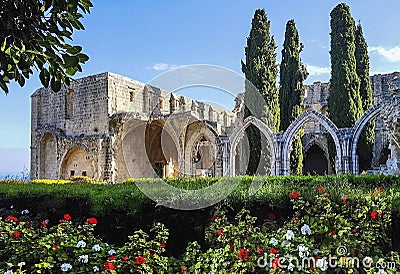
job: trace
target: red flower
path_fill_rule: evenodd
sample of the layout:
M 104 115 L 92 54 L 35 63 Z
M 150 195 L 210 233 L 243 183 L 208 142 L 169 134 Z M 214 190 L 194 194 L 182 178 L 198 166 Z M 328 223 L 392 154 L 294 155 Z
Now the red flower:
M 161 247 L 164 249 L 166 249 L 166 243 L 161 243 Z
M 21 234 L 19 233 L 21 232 L 16 231 L 14 233 L 13 231 L 12 237 L 17 238 L 19 238 Z
M 60 218 L 59 223 L 64 223 L 64 221 L 65 220 L 61 219 Z
M 123 261 L 127 261 L 128 260 L 128 256 L 124 256 L 122 259 Z
M 151 257 L 154 255 L 151 253 L 150 252 L 148 256 Z
M 46 221 L 42 221 L 40 225 L 40 228 L 46 228 L 47 226 L 47 225 Z
M 268 218 L 271 220 L 275 220 L 276 218 L 275 214 L 271 213 L 268 215 Z
M 331 234 L 331 236 L 336 236 L 336 231 L 332 231 Z
M 270 248 L 270 253 L 274 254 L 278 254 L 279 253 L 278 250 L 274 249 L 275 248 Z
M 105 262 L 104 265 L 104 267 L 105 265 L 104 270 L 114 270 L 115 268 L 114 264 L 110 262 Z
M 115 256 L 111 256 L 106 260 L 111 261 L 115 260 Z
M 10 215 L 8 216 L 7 216 L 5 220 L 7 221 L 11 221 L 18 222 L 18 218 Z
M 134 260 L 135 264 L 139 264 L 140 265 L 146 263 L 146 261 L 144 257 L 141 256 L 137 257 L 136 256 L 135 262 Z
M 277 257 L 273 259 L 271 263 L 272 270 L 273 269 L 279 268 L 279 259 L 281 258 Z
M 372 220 L 373 219 L 377 219 L 378 217 L 378 215 L 376 211 L 374 210 L 373 209 L 370 215 Z
M 351 233 L 356 233 L 358 231 L 355 229 L 351 229 Z
M 223 236 L 224 234 L 222 230 L 220 229 L 219 228 L 217 232 L 218 236 Z
M 263 254 L 263 252 L 261 248 L 259 247 L 257 248 L 257 252 L 259 255 Z
M 247 249 L 243 249 L 241 248 L 239 252 L 238 257 L 239 258 L 243 260 L 246 260 L 250 258 L 249 251 Z
M 34 246 L 37 247 L 40 245 L 38 243 L 34 243 Z
M 317 190 L 318 194 L 323 194 L 325 191 L 324 186 L 320 185 Z
M 90 224 L 95 224 L 93 225 L 97 224 L 97 219 L 95 218 L 89 218 L 85 221 Z
M 299 191 L 293 190 L 292 190 L 289 196 L 291 200 L 292 199 L 298 199 L 301 195 Z
M 58 249 L 58 245 L 54 244 L 53 247 L 54 249 Z
M 213 215 L 212 218 L 212 220 L 218 220 L 221 218 L 216 215 Z
M 69 221 L 71 220 L 71 216 L 68 214 L 64 214 L 64 220 Z

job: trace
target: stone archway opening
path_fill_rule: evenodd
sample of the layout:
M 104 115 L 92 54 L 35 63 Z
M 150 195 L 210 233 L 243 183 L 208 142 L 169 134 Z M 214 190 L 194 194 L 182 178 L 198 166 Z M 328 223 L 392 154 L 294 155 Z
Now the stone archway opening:
M 56 175 L 54 171 L 57 170 L 56 162 L 56 141 L 54 137 L 51 133 L 46 133 L 43 137 L 40 143 L 40 155 L 39 178 L 44 179 L 56 179 Z
M 230 176 L 237 176 L 249 174 L 249 165 L 253 162 L 254 167 L 251 175 L 276 175 L 275 168 L 276 168 L 275 153 L 276 143 L 272 131 L 262 122 L 255 117 L 251 116 L 245 119 L 243 125 L 234 132 L 231 137 L 230 164 Z M 259 150 L 257 159 L 250 159 L 250 149 L 254 148 L 254 144 L 251 143 L 247 137 L 247 131 L 252 131 L 259 134 L 260 144 L 260 152 Z
M 200 140 L 196 144 L 192 154 L 192 158 L 194 169 L 195 177 L 215 177 L 215 164 L 217 153 L 216 145 L 209 140 L 203 135 Z
M 83 176 L 94 177 L 94 169 L 92 163 L 92 158 L 82 147 L 76 146 L 71 148 L 65 156 L 62 162 L 60 175 L 61 179 L 68 179 L 73 176 Z
M 154 121 L 146 125 L 145 140 L 146 152 L 148 160 L 153 170 L 156 177 L 163 178 L 177 178 L 179 175 L 178 150 L 174 141 L 171 136 L 165 128 L 162 121 Z
M 324 152 L 317 144 L 313 144 L 307 151 L 305 151 L 303 166 L 303 174 L 318 175 L 327 175 L 328 173 L 328 160 Z
M 318 140 L 321 142 L 326 143 L 327 151 L 322 150 L 324 156 L 328 163 L 326 170 L 326 174 L 330 174 L 332 172 L 341 173 L 341 164 L 340 160 L 342 156 L 340 148 L 340 142 L 338 137 L 337 128 L 329 119 L 320 113 L 313 110 L 307 110 L 300 115 L 288 128 L 284 133 L 283 138 L 284 142 L 283 147 L 283 155 L 284 175 L 292 174 L 290 161 L 291 161 L 293 141 L 301 135 L 303 147 L 305 144 L 305 139 L 312 140 Z M 303 155 L 303 174 L 307 174 L 308 170 L 308 167 L 304 167 L 304 162 L 312 160 L 304 158 L 308 155 Z M 331 157 L 328 155 L 336 155 Z M 308 147 L 304 150 L 307 151 Z M 309 173 L 313 175 L 313 172 Z

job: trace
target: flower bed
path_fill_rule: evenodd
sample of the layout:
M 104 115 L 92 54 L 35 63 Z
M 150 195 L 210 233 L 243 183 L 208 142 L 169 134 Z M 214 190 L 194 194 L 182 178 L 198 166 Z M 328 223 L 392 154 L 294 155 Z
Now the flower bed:
M 391 212 L 394 195 L 392 191 L 379 188 L 356 198 L 350 197 L 344 192 L 339 200 L 332 199 L 332 194 L 322 185 L 307 190 L 314 195 L 312 200 L 306 199 L 299 187 L 285 193 L 290 200 L 294 214 L 282 222 L 276 212 L 264 212 L 265 219 L 259 220 L 251 216 L 248 210 L 242 209 L 233 220 L 226 215 L 227 207 L 219 206 L 210 219 L 205 232 L 206 245 L 202 247 L 196 242 L 189 243 L 183 255 L 177 258 L 167 255 L 169 232 L 163 224 L 155 223 L 152 230 L 148 234 L 142 230 L 136 230 L 126 243 L 119 247 L 107 243 L 93 233 L 98 221 L 94 218 L 74 220 L 72 214 L 63 214 L 57 224 L 51 224 L 47 220 L 37 219 L 26 209 L 0 219 L 0 273 L 7 273 L 51 273 L 92 273 L 96 272 L 111 273 L 267 273 L 318 273 L 343 271 L 340 273 L 395 273 L 400 261 L 398 253 L 394 252 L 390 236 L 391 230 Z

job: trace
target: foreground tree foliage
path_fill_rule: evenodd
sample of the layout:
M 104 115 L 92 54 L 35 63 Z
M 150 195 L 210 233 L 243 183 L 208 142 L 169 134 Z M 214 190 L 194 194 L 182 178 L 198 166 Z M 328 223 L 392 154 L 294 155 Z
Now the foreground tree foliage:
M 363 32 L 361 24 L 358 24 L 356 29 L 355 36 L 355 43 L 356 71 L 358 76 L 360 80 L 360 89 L 359 91 L 362 103 L 363 111 L 365 111 L 373 106 L 372 91 L 369 74 L 370 68 L 367 44 L 363 35 Z M 366 170 L 371 168 L 372 160 L 372 150 L 374 142 L 375 136 L 375 122 L 369 122 L 365 127 L 361 134 L 359 142 L 357 149 L 357 153 L 359 156 L 359 167 L 360 171 Z
M 33 72 L 33 67 L 40 72 L 40 81 L 46 87 L 50 86 L 55 91 L 60 91 L 62 83 L 69 85 L 72 76 L 77 72 L 82 70 L 81 65 L 89 59 L 87 55 L 81 53 L 82 47 L 68 44 L 65 40 L 72 40 L 73 30 L 81 30 L 85 29 L 80 20 L 84 14 L 90 13 L 90 9 L 93 5 L 90 0 L 17 0 L 2 0 L 0 6 L 0 87 L 8 94 L 8 84 L 11 80 L 18 82 L 20 86 L 24 86 L 25 82 Z
M 282 61 L 280 65 L 280 88 L 279 92 L 280 114 L 280 130 L 285 131 L 289 126 L 302 112 L 305 89 L 304 82 L 308 75 L 305 67 L 301 62 L 300 56 L 303 46 L 300 42 L 294 19 L 287 22 L 285 34 L 285 38 L 282 53 Z M 292 142 L 292 150 L 290 154 L 290 162 L 291 174 L 302 174 L 303 162 L 303 158 L 301 138 L 303 134 L 303 130 L 300 131 Z
M 270 23 L 264 9 L 257 9 L 252 20 L 252 26 L 245 50 L 246 62 L 242 62 L 242 70 L 248 82 L 246 83 L 245 102 L 246 106 L 245 113 L 245 117 L 252 115 L 262 120 L 271 130 L 275 132 L 279 130 L 279 107 L 278 90 L 276 84 L 278 69 L 276 62 L 276 44 L 273 36 L 270 35 Z M 250 126 L 246 131 L 250 149 L 250 160 L 246 174 L 251 174 L 260 173 L 256 170 L 261 160 L 260 168 L 263 164 L 267 156 L 262 154 L 262 144 L 264 138 L 255 126 Z M 258 92 L 264 100 L 260 100 L 253 94 Z

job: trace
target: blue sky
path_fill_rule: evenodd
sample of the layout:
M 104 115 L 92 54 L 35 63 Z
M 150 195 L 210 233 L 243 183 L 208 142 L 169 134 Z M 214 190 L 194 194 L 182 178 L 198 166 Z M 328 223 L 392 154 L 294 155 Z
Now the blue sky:
M 87 30 L 75 33 L 73 43 L 83 46 L 90 59 L 77 77 L 108 71 L 124 75 L 143 82 L 147 82 L 168 69 L 183 65 L 198 64 L 210 64 L 224 67 L 240 73 L 240 60 L 244 58 L 244 49 L 255 9 L 264 7 L 271 22 L 271 34 L 275 36 L 278 47 L 278 63 L 279 61 L 286 21 L 294 19 L 305 47 L 301 56 L 310 73 L 307 83 L 319 80 L 329 81 L 330 63 L 329 49 L 330 39 L 329 13 L 340 1 L 323 0 L 245 1 L 225 0 L 177 1 L 120 0 L 116 1 L 93 0 L 94 7 L 90 15 L 86 15 L 83 22 Z M 371 74 L 396 71 L 400 70 L 400 31 L 398 17 L 400 10 L 400 1 L 396 0 L 344 1 L 350 6 L 353 17 L 363 25 L 364 34 L 369 46 L 371 66 Z M 15 84 L 10 85 L 10 95 L 0 94 L 0 172 L 11 171 L 21 171 L 24 166 L 29 167 L 30 126 L 30 96 L 40 85 L 37 73 L 21 88 Z M 199 98 L 199 90 L 193 89 L 182 94 Z M 231 105 L 231 103 L 219 102 L 221 104 Z

